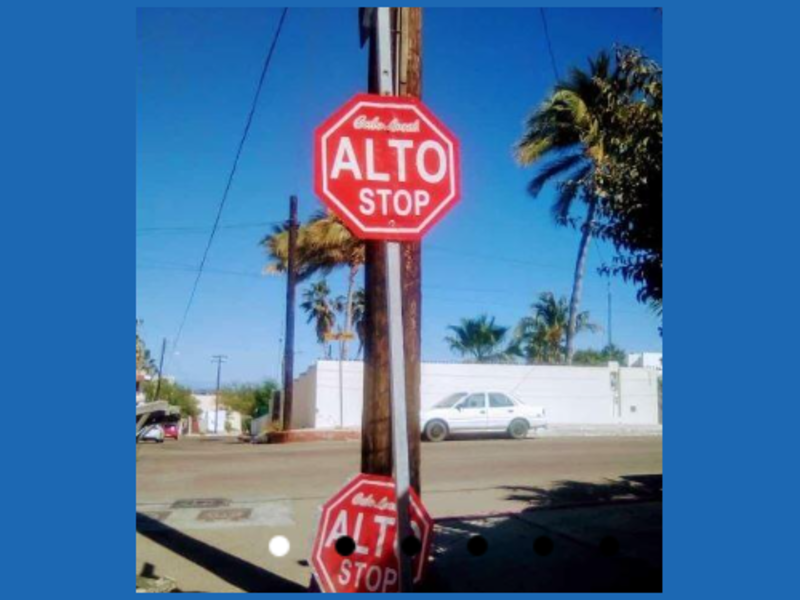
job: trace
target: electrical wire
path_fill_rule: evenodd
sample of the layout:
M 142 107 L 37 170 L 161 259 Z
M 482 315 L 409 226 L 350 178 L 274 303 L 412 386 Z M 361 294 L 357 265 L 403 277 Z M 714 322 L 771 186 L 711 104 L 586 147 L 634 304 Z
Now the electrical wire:
M 528 293 L 522 290 L 512 289 L 500 289 L 474 288 L 436 284 L 425 284 L 422 289 L 427 291 L 426 297 L 444 304 L 476 305 L 480 303 L 474 298 L 467 295 L 472 294 L 492 294 L 505 297 L 509 296 L 528 297 Z M 196 273 L 196 267 L 175 263 L 155 263 L 151 264 L 137 264 L 137 270 L 160 271 L 171 271 Z M 215 275 L 224 275 L 252 279 L 265 280 L 264 275 L 253 272 L 248 272 L 207 268 L 204 273 Z M 482 302 L 487 305 L 510 308 L 518 308 L 518 304 L 507 303 L 488 300 Z M 615 313 L 640 314 L 637 310 L 615 310 Z M 446 296 L 438 295 L 443 292 L 452 292 L 457 296 Z
M 559 72 L 558 71 L 551 40 L 546 16 L 544 8 L 540 8 L 540 13 L 547 45 L 552 67 L 556 81 L 560 80 Z
M 245 125 L 218 209 L 214 223 L 204 252 L 197 273 L 175 340 L 173 348 L 177 351 L 190 311 L 197 293 L 198 287 L 204 271 L 210 250 L 219 227 L 221 219 L 238 166 L 242 151 L 250 130 L 264 82 L 272 60 L 285 20 L 288 10 L 288 6 L 283 9 L 264 63 L 248 116 Z
M 150 227 L 140 228 L 136 230 L 137 235 L 156 233 L 173 233 L 177 234 L 188 233 L 207 233 L 210 228 L 201 226 L 174 226 L 170 227 Z M 259 222 L 219 225 L 218 229 L 236 229 L 259 228 L 265 228 L 281 224 L 283 221 L 270 221 L 268 222 Z

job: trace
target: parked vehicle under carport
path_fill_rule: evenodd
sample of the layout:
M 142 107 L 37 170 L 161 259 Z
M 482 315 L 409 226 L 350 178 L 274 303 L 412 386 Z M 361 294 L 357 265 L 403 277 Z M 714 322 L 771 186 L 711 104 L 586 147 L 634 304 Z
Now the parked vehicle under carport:
M 140 403 L 136 405 L 136 442 L 138 443 L 144 434 L 145 434 L 154 426 L 159 426 L 163 424 L 177 424 L 181 417 L 180 410 L 164 401 L 158 401 L 147 403 Z M 163 437 L 163 428 L 161 431 Z

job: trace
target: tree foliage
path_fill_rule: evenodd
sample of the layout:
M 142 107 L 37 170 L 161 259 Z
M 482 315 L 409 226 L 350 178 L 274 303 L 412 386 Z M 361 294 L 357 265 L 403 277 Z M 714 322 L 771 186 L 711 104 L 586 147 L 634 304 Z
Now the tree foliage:
M 352 295 L 350 307 L 351 321 L 350 329 L 355 335 L 359 341 L 359 345 L 357 355 L 360 355 L 363 350 L 366 334 L 365 316 L 366 306 L 366 295 L 364 287 L 355 290 Z M 347 296 L 338 296 L 334 303 L 334 308 L 339 315 L 346 315 L 348 310 L 347 301 Z
M 532 314 L 521 319 L 514 332 L 515 345 L 520 355 L 530 363 L 558 364 L 565 361 L 566 351 L 566 340 L 569 317 L 569 303 L 565 297 L 556 298 L 552 292 L 545 292 L 540 294 L 537 300 L 532 306 Z M 585 331 L 595 332 L 599 330 L 598 326 L 591 322 L 589 312 L 585 311 L 578 314 L 576 320 L 576 334 Z
M 571 364 L 589 248 L 596 224 L 598 201 L 595 177 L 605 157 L 603 119 L 604 104 L 602 83 L 612 77 L 611 60 L 607 53 L 601 52 L 596 59 L 590 60 L 588 72 L 573 68 L 565 79 L 558 81 L 552 94 L 538 107 L 527 121 L 525 133 L 517 146 L 517 159 L 523 165 L 544 162 L 527 188 L 535 198 L 548 183 L 555 183 L 556 193 L 551 210 L 556 223 L 560 225 L 574 224 L 578 221 L 572 216 L 577 199 L 582 200 L 586 207 L 573 277 L 573 286 L 567 322 L 565 351 L 567 363 Z
M 359 348 L 358 353 L 360 354 L 363 350 L 366 338 L 366 293 L 363 287 L 355 292 L 352 308 L 353 312 L 353 328 L 359 340 Z
M 136 335 L 136 367 L 137 373 L 143 373 L 151 375 L 157 372 L 157 367 L 149 349 L 146 346 L 144 341 L 137 332 Z
M 616 53 L 616 72 L 614 78 L 600 82 L 605 116 L 605 158 L 595 180 L 602 201 L 600 206 L 602 218 L 598 234 L 613 243 L 617 252 L 612 264 L 605 267 L 605 271 L 620 275 L 637 286 L 639 299 L 643 302 L 661 302 L 663 297 L 663 233 L 662 218 L 663 174 L 663 99 L 662 68 L 637 50 L 628 48 L 619 48 Z
M 158 398 L 155 397 L 158 386 L 157 380 L 145 382 L 144 387 L 145 398 L 147 402 L 152 402 L 158 400 L 165 401 L 174 406 L 179 408 L 183 417 L 195 417 L 199 415 L 199 407 L 197 402 L 190 389 L 166 379 L 162 379 Z
M 303 291 L 302 300 L 300 307 L 307 315 L 307 323 L 314 323 L 318 343 L 322 346 L 325 358 L 331 358 L 331 348 L 328 336 L 333 332 L 336 322 L 336 313 L 330 294 L 330 289 L 326 280 L 322 279 L 312 284 Z
M 273 380 L 268 380 L 260 384 L 236 385 L 227 387 L 221 391 L 220 402 L 231 410 L 237 412 L 246 417 L 256 418 L 270 413 L 274 393 L 278 390 L 278 385 Z
M 611 263 L 602 267 L 601 272 L 619 275 L 638 286 L 638 299 L 643 302 L 661 301 L 663 293 L 662 177 L 663 105 L 662 68 L 635 48 L 620 47 L 616 49 L 613 62 L 605 51 L 589 62 L 589 71 L 573 69 L 565 80 L 558 82 L 554 90 L 527 121 L 525 132 L 516 149 L 517 160 L 523 165 L 546 161 L 529 185 L 529 191 L 537 196 L 547 183 L 555 182 L 557 194 L 551 210 L 558 224 L 576 224 L 571 214 L 577 198 L 582 198 L 590 208 L 596 204 L 596 215 L 583 221 L 584 232 L 597 235 L 613 244 L 617 251 Z
M 298 280 L 302 281 L 316 274 L 326 275 L 336 268 L 344 265 L 358 267 L 363 265 L 365 258 L 365 242 L 353 235 L 342 221 L 332 212 L 317 211 L 307 221 L 298 228 L 296 261 Z M 288 224 L 282 224 L 274 228 L 271 234 L 265 237 L 261 243 L 267 251 L 269 262 L 266 269 L 268 273 L 284 273 L 288 267 Z
M 478 362 L 504 362 L 513 360 L 515 353 L 513 347 L 505 344 L 509 328 L 504 326 L 497 325 L 494 317 L 490 317 L 485 314 L 473 319 L 461 319 L 461 324 L 447 327 L 454 335 L 445 338 L 451 349 L 462 356 L 471 358 Z
M 602 365 L 606 365 L 610 362 L 616 362 L 622 365 L 626 364 L 627 354 L 623 349 L 611 344 L 598 351 L 594 349 L 579 350 L 575 352 L 573 360 L 574 364 L 598 366 Z
M 557 82 L 553 91 L 533 113 L 527 121 L 524 133 L 516 147 L 516 158 L 521 165 L 527 166 L 544 161 L 537 174 L 530 182 L 527 190 L 536 198 L 547 184 L 555 182 L 557 194 L 551 209 L 555 222 L 561 225 L 569 224 L 576 199 L 589 200 L 594 196 L 594 173 L 604 154 L 601 124 L 602 96 L 599 82 L 609 77 L 611 72 L 611 61 L 607 53 L 601 52 L 596 59 L 590 60 L 588 72 L 573 68 L 566 79 Z
M 355 325 L 355 309 L 356 279 L 365 261 L 365 242 L 354 236 L 342 221 L 334 213 L 320 211 L 313 214 L 307 222 L 298 228 L 296 257 L 298 280 L 303 281 L 317 274 L 326 276 L 338 267 L 347 267 L 347 293 L 345 297 L 343 310 L 344 318 L 343 330 L 351 330 Z M 272 233 L 262 240 L 270 261 L 265 269 L 270 273 L 283 273 L 288 267 L 288 225 L 284 224 L 275 228 Z M 347 341 L 340 345 L 343 359 L 347 354 Z M 326 357 L 330 348 L 326 347 Z

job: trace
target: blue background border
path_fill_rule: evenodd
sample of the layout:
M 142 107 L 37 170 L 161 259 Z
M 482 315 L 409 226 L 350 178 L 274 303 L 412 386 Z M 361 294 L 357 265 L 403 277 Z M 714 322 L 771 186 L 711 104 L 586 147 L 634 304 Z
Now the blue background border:
M 130 419 L 132 336 L 134 325 L 135 214 L 134 129 L 135 6 L 119 2 L 5 6 L 0 41 L 3 57 L 3 211 L 5 364 L 3 453 L 4 589 L 8 597 L 45 590 L 88 597 L 133 593 L 134 451 L 122 425 Z M 715 596 L 737 592 L 767 595 L 789 588 L 796 556 L 793 478 L 797 464 L 781 464 L 780 457 L 796 457 L 797 389 L 791 382 L 796 360 L 784 340 L 797 338 L 792 298 L 798 208 L 792 178 L 797 150 L 796 87 L 796 11 L 759 4 L 745 11 L 726 4 L 688 5 L 664 7 L 664 58 L 667 83 L 667 143 L 664 226 L 668 231 L 667 390 L 667 479 L 664 521 L 664 592 Z

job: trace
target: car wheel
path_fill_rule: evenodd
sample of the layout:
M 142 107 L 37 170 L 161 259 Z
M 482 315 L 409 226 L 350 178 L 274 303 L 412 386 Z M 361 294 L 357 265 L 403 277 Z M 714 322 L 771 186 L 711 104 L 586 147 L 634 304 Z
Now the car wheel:
M 425 434 L 427 439 L 432 442 L 440 442 L 446 440 L 448 433 L 448 429 L 446 424 L 442 421 L 433 421 L 427 424 L 425 430 Z
M 524 439 L 527 437 L 529 430 L 529 424 L 525 420 L 521 419 L 514 419 L 509 426 L 508 431 L 509 435 L 514 439 Z

